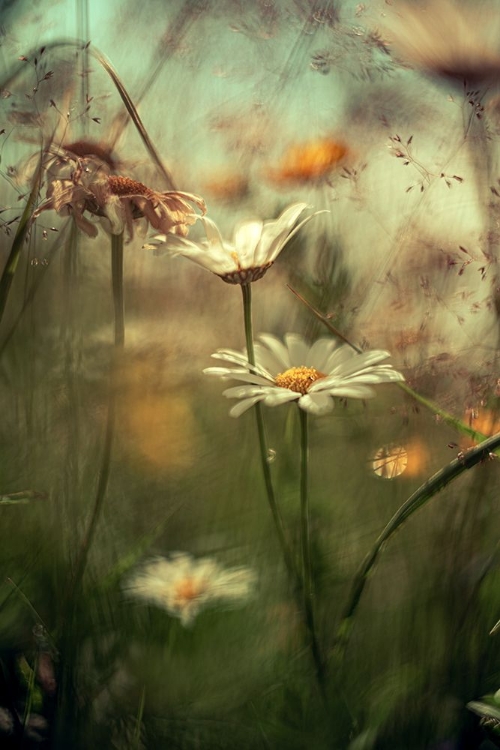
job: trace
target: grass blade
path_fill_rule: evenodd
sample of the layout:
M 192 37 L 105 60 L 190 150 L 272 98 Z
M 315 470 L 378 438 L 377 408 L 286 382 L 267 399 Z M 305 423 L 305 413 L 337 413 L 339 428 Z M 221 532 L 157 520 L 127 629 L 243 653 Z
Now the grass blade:
M 475 447 L 470 449 L 435 474 L 413 493 L 394 515 L 378 537 L 372 548 L 366 556 L 356 574 L 353 581 L 348 601 L 341 616 L 340 624 L 337 633 L 334 655 L 341 658 L 345 650 L 354 622 L 354 617 L 370 573 L 384 547 L 390 538 L 415 512 L 451 482 L 467 470 L 484 460 L 488 460 L 494 450 L 500 446 L 500 432 Z

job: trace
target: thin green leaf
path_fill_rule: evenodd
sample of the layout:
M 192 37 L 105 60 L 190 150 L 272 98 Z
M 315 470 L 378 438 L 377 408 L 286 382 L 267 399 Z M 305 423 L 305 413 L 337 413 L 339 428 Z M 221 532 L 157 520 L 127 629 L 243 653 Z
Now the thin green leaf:
M 333 655 L 341 657 L 345 650 L 354 622 L 354 617 L 369 575 L 388 540 L 415 512 L 451 482 L 467 470 L 484 460 L 488 460 L 494 450 L 500 446 L 500 432 L 483 442 L 478 446 L 468 450 L 435 474 L 413 493 L 394 515 L 378 537 L 372 548 L 363 561 L 354 578 L 347 604 L 341 616 L 340 623 L 337 634 L 336 644 Z
M 5 505 L 27 504 L 33 500 L 44 499 L 48 496 L 46 493 L 34 491 L 35 490 L 26 490 L 12 493 L 0 495 L 0 504 Z
M 484 718 L 491 718 L 500 721 L 500 709 L 497 708 L 489 704 L 477 701 L 472 701 L 466 704 L 466 706 L 469 710 Z
M 170 189 L 174 189 L 174 184 L 172 176 L 163 163 L 154 146 L 141 119 L 133 102 L 120 78 L 109 61 L 105 58 L 103 54 L 96 50 L 91 52 L 111 78 L 116 87 L 125 106 L 149 154 L 162 173 Z
M 21 253 L 26 237 L 31 225 L 31 218 L 39 192 L 43 168 L 43 155 L 41 152 L 40 157 L 33 179 L 32 187 L 14 238 L 10 253 L 0 279 L 0 323 L 3 316 L 9 293 L 19 261 Z

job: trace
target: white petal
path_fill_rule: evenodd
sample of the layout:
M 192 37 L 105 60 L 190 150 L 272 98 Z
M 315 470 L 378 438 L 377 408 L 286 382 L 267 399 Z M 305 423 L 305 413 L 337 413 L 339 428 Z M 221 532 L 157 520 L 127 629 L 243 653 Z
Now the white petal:
M 226 377 L 230 377 L 236 373 L 243 373 L 248 372 L 242 369 L 238 370 L 229 368 L 219 367 L 209 367 L 202 370 L 204 374 L 222 377 L 222 378 Z
M 334 350 L 339 346 L 338 342 L 334 339 L 321 338 L 314 343 L 309 351 L 307 365 L 316 369 L 322 373 L 331 371 L 327 367 L 327 363 L 328 359 Z
M 254 396 L 254 397 L 246 399 L 240 401 L 234 406 L 232 408 L 228 414 L 232 417 L 238 417 L 253 406 L 256 403 L 261 400 L 262 400 L 262 396 Z
M 251 373 L 239 373 L 233 372 L 229 377 L 235 380 L 245 382 L 250 384 L 263 386 L 268 387 L 274 382 L 272 379 L 265 378 Z
M 337 368 L 331 371 L 332 374 L 339 374 L 344 377 L 355 372 L 363 370 L 368 367 L 370 367 L 390 357 L 390 353 L 385 351 L 374 350 L 365 352 L 362 354 L 355 354 L 349 362 L 345 362 Z
M 232 350 L 219 350 L 212 355 L 212 358 L 228 361 L 241 366 L 246 370 L 257 374 L 266 379 L 274 382 L 274 379 L 271 374 L 266 371 L 265 368 L 261 367 L 257 364 L 252 366 L 248 361 L 245 356 Z
M 230 369 L 228 368 L 219 368 L 215 367 L 213 368 L 207 368 L 203 370 L 203 373 L 209 375 L 217 376 L 223 379 L 232 379 L 257 385 L 269 386 L 269 384 L 275 382 L 271 379 L 267 379 L 251 373 L 247 371 Z
M 349 361 L 358 355 L 349 345 L 340 345 L 331 353 L 327 360 L 324 371 L 328 373 L 336 372 L 339 367 L 344 363 Z
M 372 398 L 376 395 L 375 391 L 371 388 L 365 385 L 360 385 L 354 384 L 350 385 L 347 383 L 341 383 L 341 384 L 327 388 L 324 392 L 337 397 L 367 399 Z
M 309 216 L 302 221 L 291 231 L 284 230 L 274 241 L 267 254 L 270 262 L 273 262 L 283 249 L 286 244 L 299 232 L 301 228 L 317 215 L 321 213 L 330 212 L 323 209 L 323 211 L 319 211 Z
M 264 395 L 263 389 L 261 387 L 249 384 L 245 386 L 235 386 L 230 388 L 223 391 L 223 395 L 228 398 L 235 398 L 242 399 L 249 398 L 260 395 Z
M 304 203 L 297 203 L 290 206 L 279 216 L 277 220 L 265 222 L 261 232 L 261 239 L 256 257 L 256 259 L 260 265 L 273 261 L 284 246 L 286 237 L 290 232 L 298 217 L 309 206 Z
M 309 350 L 310 348 L 299 334 L 287 333 L 285 336 L 285 340 L 289 355 L 289 360 L 292 367 L 306 366 L 309 364 L 308 359 Z
M 404 380 L 402 374 L 394 370 L 376 370 L 375 368 L 372 370 L 367 370 L 361 373 L 357 373 L 350 377 L 346 378 L 346 382 L 350 382 L 369 383 L 373 384 L 400 381 Z
M 315 415 L 322 415 L 330 413 L 334 407 L 333 399 L 328 395 L 324 393 L 310 393 L 310 392 L 299 398 L 299 407 Z
M 291 366 L 289 354 L 285 345 L 276 337 L 270 334 L 260 334 L 259 338 L 275 356 L 283 369 L 279 371 L 288 370 Z
M 272 407 L 280 405 L 299 398 L 301 394 L 290 390 L 277 387 L 273 389 L 268 389 L 267 395 L 265 397 L 264 401 L 265 405 Z
M 283 363 L 275 354 L 275 353 L 262 343 L 256 342 L 254 344 L 255 360 L 269 372 L 275 375 L 283 371 Z
M 223 240 L 218 228 L 214 222 L 207 217 L 201 217 L 200 221 L 201 220 L 204 226 L 208 242 L 211 249 L 217 248 L 221 251 L 225 250 Z
M 235 251 L 243 268 L 248 268 L 258 264 L 255 263 L 255 252 L 261 236 L 263 224 L 260 220 L 244 221 L 236 227 L 234 235 L 234 241 Z

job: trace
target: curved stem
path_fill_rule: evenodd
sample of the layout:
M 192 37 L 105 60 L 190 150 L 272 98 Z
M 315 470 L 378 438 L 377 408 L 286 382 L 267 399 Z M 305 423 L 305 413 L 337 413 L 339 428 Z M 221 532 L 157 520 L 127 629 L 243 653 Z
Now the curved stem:
M 292 578 L 296 579 L 298 572 L 286 538 L 283 521 L 274 491 L 268 457 L 268 451 L 261 406 L 258 402 L 254 408 L 256 419 L 262 471 L 269 505 L 287 569 Z M 251 284 L 241 285 L 243 300 L 244 323 L 248 361 L 254 366 L 255 358 L 253 340 Z
M 332 655 L 339 659 L 343 658 L 352 630 L 357 609 L 370 573 L 388 541 L 397 530 L 421 507 L 451 482 L 467 470 L 484 460 L 488 460 L 493 453 L 500 445 L 500 432 L 475 447 L 470 449 L 451 462 L 431 477 L 408 498 L 389 521 L 362 562 L 353 580 L 347 603 L 342 612 L 334 649 Z
M 33 179 L 31 190 L 20 220 L 7 261 L 0 277 L 0 322 L 2 319 L 11 287 L 25 241 L 31 226 L 31 219 L 41 184 L 43 169 L 43 152 L 40 157 Z

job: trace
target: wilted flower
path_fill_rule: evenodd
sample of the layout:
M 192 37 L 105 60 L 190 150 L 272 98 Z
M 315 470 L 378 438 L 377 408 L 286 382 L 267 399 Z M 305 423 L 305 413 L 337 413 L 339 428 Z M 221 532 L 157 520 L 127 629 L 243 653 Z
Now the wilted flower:
M 194 203 L 204 214 L 206 210 L 204 200 L 195 195 L 178 191 L 156 192 L 142 183 L 128 177 L 112 174 L 109 164 L 94 157 L 69 157 L 58 163 L 59 167 L 49 179 L 46 199 L 34 213 L 33 218 L 37 218 L 43 211 L 54 210 L 60 215 L 72 215 L 79 228 L 91 237 L 97 236 L 97 226 L 86 217 L 85 213 L 107 219 L 113 234 L 120 234 L 126 226 L 130 238 L 133 234 L 133 220 L 145 218 L 152 228 L 163 232 L 184 235 L 188 234 L 188 226 L 194 224 L 198 216 L 190 203 Z
M 347 154 L 348 150 L 344 144 L 328 138 L 324 138 L 290 146 L 283 156 L 277 167 L 272 168 L 267 171 L 267 177 L 272 181 L 279 184 L 284 183 L 300 183 L 325 179 Z
M 254 572 L 247 567 L 233 568 L 224 568 L 211 558 L 195 559 L 186 553 L 177 552 L 171 554 L 169 559 L 158 557 L 148 562 L 127 581 L 126 590 L 128 594 L 144 601 L 166 609 L 170 615 L 179 619 L 185 627 L 191 624 L 200 611 L 210 606 L 220 604 L 231 606 L 244 602 L 251 595 L 256 579 Z
M 260 401 L 269 407 L 296 400 L 300 408 L 311 413 L 320 415 L 330 413 L 334 407 L 333 397 L 343 397 L 363 399 L 373 397 L 375 393 L 370 385 L 404 380 L 403 375 L 387 364 L 379 364 L 390 356 L 389 352 L 374 350 L 359 354 L 347 345 L 340 345 L 333 339 L 321 338 L 310 347 L 300 335 L 291 333 L 285 336 L 284 343 L 270 334 L 261 334 L 259 343 L 255 344 L 255 365 L 251 365 L 245 355 L 233 350 L 220 350 L 211 356 L 231 363 L 237 367 L 214 367 L 203 370 L 207 374 L 242 381 L 245 385 L 233 387 L 223 392 L 224 396 L 240 400 L 230 411 L 230 416 L 237 417 Z
M 434 74 L 462 82 L 466 81 L 472 84 L 486 83 L 497 78 L 500 72 L 500 53 L 498 47 L 498 41 L 500 29 L 500 18 L 497 7 L 486 4 L 473 3 L 457 5 L 453 0 L 432 0 L 424 6 L 403 0 L 398 6 L 398 18 L 389 19 L 390 26 L 388 30 L 395 48 L 409 62 Z
M 167 244 L 167 249 L 175 255 L 183 255 L 220 277 L 224 282 L 244 285 L 260 279 L 274 262 L 289 240 L 314 216 L 322 212 L 317 212 L 306 218 L 294 227 L 297 218 L 309 206 L 304 203 L 296 203 L 288 207 L 276 220 L 264 222 L 257 219 L 242 222 L 236 227 L 232 244 L 225 242 L 214 222 L 204 216 L 201 220 L 205 228 L 207 240 L 198 243 L 177 237 L 158 236 L 154 239 Z

